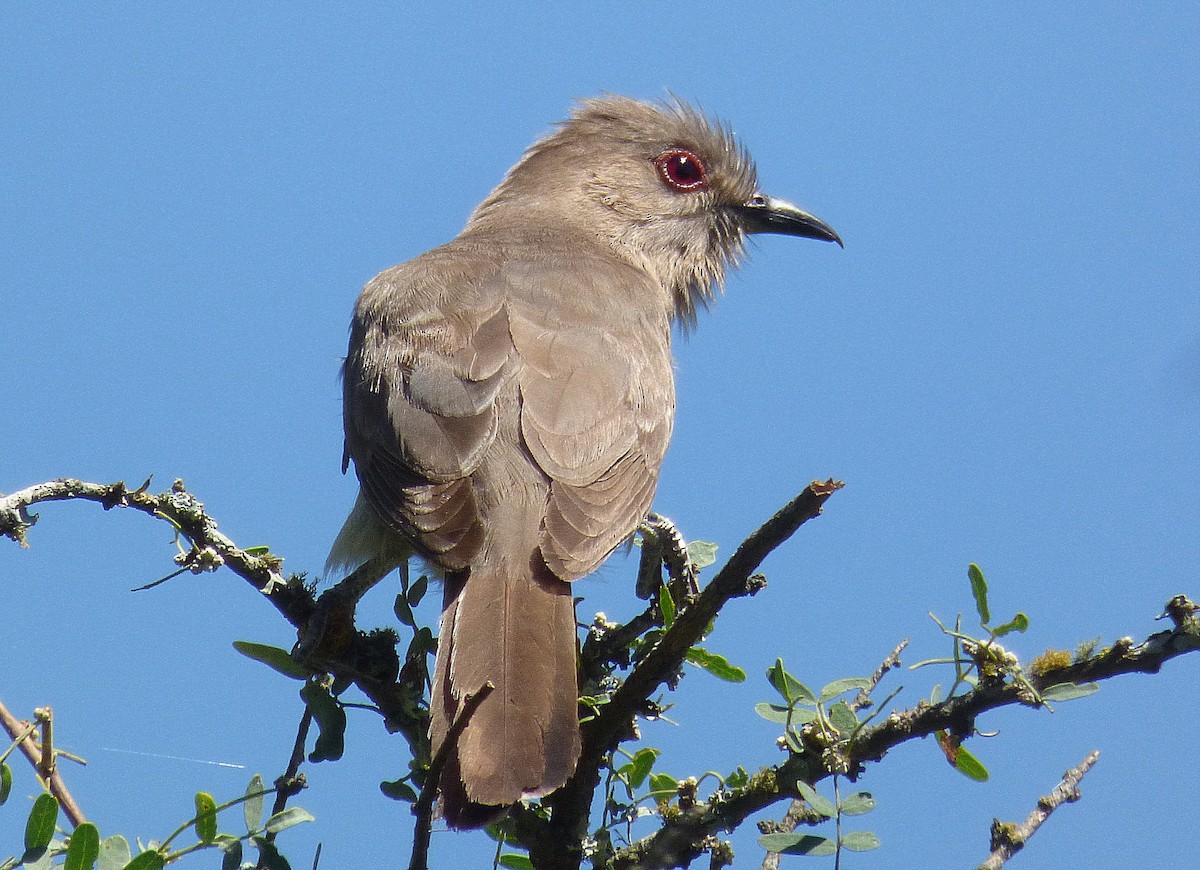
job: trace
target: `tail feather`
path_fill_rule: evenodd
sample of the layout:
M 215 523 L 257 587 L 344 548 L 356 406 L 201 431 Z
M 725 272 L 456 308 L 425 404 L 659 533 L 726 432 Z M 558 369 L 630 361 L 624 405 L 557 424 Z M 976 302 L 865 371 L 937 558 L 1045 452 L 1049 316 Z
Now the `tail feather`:
M 431 740 L 435 754 L 441 746 L 464 698 L 490 681 L 496 688 L 472 714 L 442 774 L 443 815 L 452 827 L 473 827 L 491 822 L 499 811 L 522 798 L 542 796 L 563 785 L 574 771 L 580 751 L 577 698 L 575 614 L 570 585 L 554 576 L 537 554 L 524 570 L 490 570 L 485 566 L 448 576 L 433 690 Z

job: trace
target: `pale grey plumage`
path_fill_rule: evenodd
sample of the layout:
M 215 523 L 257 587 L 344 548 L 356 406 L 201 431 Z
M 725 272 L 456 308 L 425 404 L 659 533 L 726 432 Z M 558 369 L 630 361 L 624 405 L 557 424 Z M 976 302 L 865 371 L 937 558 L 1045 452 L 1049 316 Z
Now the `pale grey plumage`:
M 465 695 L 491 680 L 497 690 L 474 712 L 441 780 L 444 812 L 451 825 L 473 825 L 523 797 L 543 795 L 562 785 L 573 772 L 580 750 L 575 669 L 576 633 L 570 583 L 592 571 L 632 532 L 649 508 L 671 431 L 675 403 L 670 346 L 671 322 L 692 320 L 741 251 L 746 232 L 783 232 L 841 241 L 813 216 L 757 193 L 753 163 L 727 132 L 688 106 L 608 97 L 584 102 L 554 133 L 536 143 L 473 214 L 458 238 L 372 279 L 356 305 L 344 375 L 346 462 L 353 458 L 362 493 L 329 558 L 332 564 L 350 566 L 380 555 L 398 559 L 409 544 L 447 575 L 431 713 L 433 746 L 440 747 Z

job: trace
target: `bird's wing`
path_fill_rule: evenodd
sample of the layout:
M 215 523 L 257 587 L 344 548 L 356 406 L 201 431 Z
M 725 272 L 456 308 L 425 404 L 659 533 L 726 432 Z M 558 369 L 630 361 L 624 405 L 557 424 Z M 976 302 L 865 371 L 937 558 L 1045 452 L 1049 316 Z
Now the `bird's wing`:
M 465 567 L 483 541 L 483 527 L 470 476 L 480 464 L 497 431 L 497 396 L 513 372 L 513 348 L 501 287 L 487 277 L 487 264 L 436 250 L 378 275 L 363 291 L 352 322 L 350 348 L 344 370 L 345 462 L 353 458 L 362 489 L 370 505 L 388 525 L 409 537 L 424 554 L 451 571 Z
M 550 263 L 509 263 L 500 273 L 509 287 L 508 326 L 521 364 L 517 373 L 521 400 L 521 432 L 530 455 L 551 481 L 540 546 L 547 564 L 557 576 L 571 581 L 590 572 L 634 530 L 650 506 L 670 433 L 674 404 L 668 323 L 661 304 L 653 304 L 658 291 L 646 275 L 610 261 L 574 261 L 569 269 Z

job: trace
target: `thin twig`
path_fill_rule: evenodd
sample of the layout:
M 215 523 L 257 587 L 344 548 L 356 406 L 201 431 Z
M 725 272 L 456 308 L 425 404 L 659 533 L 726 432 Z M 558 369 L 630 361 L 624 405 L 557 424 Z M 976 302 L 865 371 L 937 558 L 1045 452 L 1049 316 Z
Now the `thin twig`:
M 885 657 L 877 669 L 869 678 L 869 685 L 860 690 L 859 695 L 849 704 L 853 710 L 858 711 L 873 704 L 870 695 L 889 671 L 900 666 L 900 655 L 909 643 L 909 639 L 905 638 Z M 771 827 L 772 832 L 790 833 L 801 823 L 811 824 L 823 818 L 810 812 L 805 801 L 794 798 L 783 818 Z M 760 870 L 777 870 L 782 856 L 777 852 L 766 852 Z
M 288 799 L 301 791 L 305 786 L 304 776 L 299 775 L 299 767 L 304 762 L 307 738 L 313 718 L 312 712 L 306 704 L 298 726 L 288 765 L 284 773 L 275 780 L 276 794 L 271 815 L 275 815 L 285 810 Z M 269 840 L 274 840 L 274 832 L 267 834 Z
M 13 741 L 19 740 L 18 747 L 32 766 L 39 779 L 52 795 L 58 800 L 61 809 L 74 828 L 87 821 L 86 817 L 71 794 L 52 760 L 47 760 L 34 738 L 35 724 L 15 718 L 0 700 L 0 725 Z M 39 722 L 44 724 L 51 716 L 49 708 L 39 708 L 39 712 L 44 711 L 44 715 L 38 715 Z M 45 778 L 41 773 L 49 769 L 49 775 Z
M 1093 751 L 1076 767 L 1067 771 L 1060 782 L 1049 794 L 1039 798 L 1037 806 L 1022 824 L 1003 823 L 998 820 L 993 821 L 991 840 L 992 851 L 988 858 L 978 866 L 977 870 L 998 870 L 1014 855 L 1024 847 L 1028 840 L 1060 805 L 1080 800 L 1079 783 L 1099 759 L 1100 751 Z
M 430 841 L 434 805 L 442 772 L 448 760 L 469 720 L 479 706 L 495 688 L 494 683 L 486 682 L 478 691 L 463 698 L 462 706 L 448 730 L 445 738 L 438 751 L 431 761 L 424 785 L 413 809 L 416 819 L 413 850 L 409 870 L 427 870 L 428 852 Z
M 909 639 L 905 637 L 885 658 L 869 679 L 869 685 L 863 688 L 850 704 L 851 708 L 857 712 L 872 705 L 871 694 L 883 678 L 889 671 L 900 667 L 900 655 L 909 644 Z

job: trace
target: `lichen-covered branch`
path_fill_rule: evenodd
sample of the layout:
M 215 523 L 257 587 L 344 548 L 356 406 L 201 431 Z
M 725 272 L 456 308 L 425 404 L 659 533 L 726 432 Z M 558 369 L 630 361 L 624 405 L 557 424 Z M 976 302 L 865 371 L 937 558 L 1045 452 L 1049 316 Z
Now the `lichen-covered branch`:
M 623 739 L 632 736 L 635 716 L 644 711 L 649 698 L 681 668 L 689 649 L 698 642 L 723 606 L 733 598 L 754 594 L 765 584 L 753 575 L 764 559 L 805 522 L 820 514 L 824 502 L 844 484 L 831 480 L 813 483 L 744 541 L 701 593 L 680 602 L 672 627 L 665 631 L 656 646 L 640 660 L 593 719 L 583 726 L 583 750 L 576 774 L 565 786 L 545 800 L 552 813 L 545 835 L 532 844 L 531 853 L 535 866 L 549 870 L 578 867 L 583 856 L 579 847 L 565 855 L 563 844 L 581 844 L 586 834 L 593 796 L 600 781 L 599 772 L 604 758 Z
M 737 828 L 752 815 L 780 801 L 797 799 L 796 779 L 814 783 L 833 774 L 827 762 L 830 746 L 816 729 L 806 728 L 804 751 L 790 754 L 785 763 L 760 769 L 744 788 L 721 790 L 689 807 L 671 807 L 659 830 L 618 851 L 611 865 L 615 870 L 685 867 L 701 854 L 700 843 L 716 833 Z M 909 740 L 926 737 L 943 730 L 966 737 L 974 732 L 976 718 L 991 709 L 1012 705 L 1040 706 L 1019 681 L 1001 678 L 983 681 L 970 691 L 933 705 L 922 701 L 910 709 L 889 714 L 880 724 L 866 726 L 838 750 L 852 780 L 861 774 L 866 763 L 881 760 L 888 750 Z M 1165 615 L 1173 621 L 1174 627 L 1136 642 L 1126 636 L 1107 648 L 1071 662 L 1041 667 L 1026 679 L 1037 693 L 1059 684 L 1098 681 L 1124 674 L 1157 673 L 1168 660 L 1200 649 L 1200 622 L 1197 606 L 1184 596 L 1175 596 L 1167 605 Z
M 400 667 L 395 647 L 395 635 L 384 632 L 363 633 L 354 627 L 352 609 L 335 619 L 328 608 L 318 608 L 313 592 L 301 575 L 282 575 L 282 559 L 263 548 L 242 549 L 220 531 L 216 522 L 206 511 L 203 504 L 177 479 L 168 491 L 156 494 L 149 491 L 150 479 L 134 490 L 121 481 L 103 485 L 64 477 L 0 496 L 0 534 L 28 547 L 28 534 L 38 517 L 27 509 L 42 502 L 80 500 L 96 503 L 106 510 L 117 508 L 133 509 L 170 524 L 191 546 L 175 560 L 195 573 L 226 567 L 254 587 L 313 646 L 304 664 L 354 681 L 381 710 L 392 730 L 401 730 L 411 743 L 422 741 L 427 722 L 414 712 L 411 685 L 396 681 Z M 338 622 L 315 632 L 309 623 L 316 618 Z M 337 586 L 324 593 L 337 598 Z
M 1047 795 L 1040 797 L 1036 807 L 1022 824 L 1006 823 L 994 820 L 991 837 L 991 852 L 988 858 L 978 866 L 976 870 L 1000 870 L 1009 859 L 1024 847 L 1026 843 L 1056 809 L 1064 803 L 1074 802 L 1080 799 L 1079 783 L 1097 761 L 1100 753 L 1094 750 L 1076 767 L 1067 771 L 1058 785 Z

